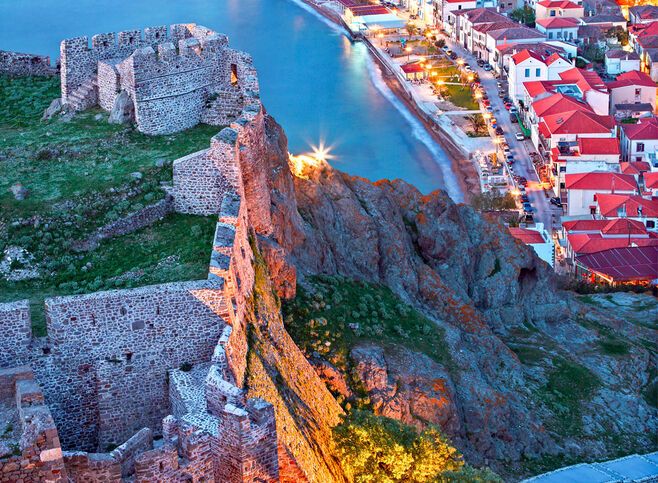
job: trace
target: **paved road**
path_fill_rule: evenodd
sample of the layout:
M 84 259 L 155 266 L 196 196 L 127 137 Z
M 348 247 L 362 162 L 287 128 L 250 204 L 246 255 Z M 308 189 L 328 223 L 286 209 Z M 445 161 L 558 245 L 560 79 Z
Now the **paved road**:
M 528 152 L 535 151 L 534 147 L 529 139 L 520 142 L 515 138 L 515 134 L 520 131 L 518 124 L 512 123 L 508 112 L 505 108 L 502 100 L 498 95 L 497 80 L 493 77 L 493 73 L 485 71 L 477 65 L 476 58 L 462 47 L 454 43 L 450 39 L 446 39 L 447 44 L 456 54 L 465 59 L 470 66 L 479 74 L 481 84 L 484 88 L 490 100 L 494 115 L 499 126 L 503 129 L 506 140 L 515 159 L 514 170 L 516 174 L 526 178 L 529 184 L 526 190 L 532 206 L 537 210 L 534 216 L 536 222 L 541 222 L 551 232 L 553 213 L 558 211 L 548 202 L 543 189 L 539 187 L 539 180 Z

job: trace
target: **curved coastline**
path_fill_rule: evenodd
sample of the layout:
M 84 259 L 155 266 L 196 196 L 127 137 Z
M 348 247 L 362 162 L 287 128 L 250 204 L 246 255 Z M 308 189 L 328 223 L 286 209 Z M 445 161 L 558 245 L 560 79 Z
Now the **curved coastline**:
M 449 133 L 427 115 L 406 93 L 398 78 L 390 72 L 388 67 L 376 54 L 368 39 L 361 40 L 366 44 L 372 58 L 379 66 L 383 80 L 391 91 L 423 126 L 427 132 L 446 152 L 450 158 L 453 172 L 462 192 L 463 202 L 468 203 L 472 196 L 480 193 L 480 184 L 477 172 L 467 153 L 454 143 Z M 295 4 L 308 6 L 324 18 L 332 22 L 343 30 L 346 35 L 351 38 L 349 31 L 343 20 L 337 13 L 324 8 L 310 0 L 292 0 Z M 441 189 L 447 190 L 447 186 Z

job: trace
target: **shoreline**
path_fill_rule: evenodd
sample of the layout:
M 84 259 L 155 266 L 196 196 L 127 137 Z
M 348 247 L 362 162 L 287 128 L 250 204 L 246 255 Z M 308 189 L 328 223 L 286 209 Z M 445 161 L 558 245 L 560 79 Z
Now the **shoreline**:
M 365 43 L 371 56 L 380 68 L 383 80 L 393 93 L 422 125 L 431 137 L 446 153 L 451 162 L 452 168 L 462 191 L 464 203 L 468 204 L 473 195 L 480 194 L 480 182 L 476 169 L 464 151 L 453 142 L 448 132 L 433 120 L 428 118 L 426 113 L 408 96 L 397 77 L 390 72 L 388 65 L 384 63 L 380 57 L 373 52 L 374 47 L 370 43 L 368 39 L 364 37 L 361 41 Z M 341 27 L 349 37 L 353 38 L 340 16 L 334 12 L 324 8 L 310 0 L 300 0 L 305 4 L 312 8 L 325 18 Z

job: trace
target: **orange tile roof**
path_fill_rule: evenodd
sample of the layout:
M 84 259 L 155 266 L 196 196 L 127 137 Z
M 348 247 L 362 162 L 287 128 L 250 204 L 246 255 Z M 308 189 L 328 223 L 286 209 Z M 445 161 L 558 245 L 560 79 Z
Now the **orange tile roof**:
M 558 53 L 556 52 L 552 54 L 546 59 L 546 63 L 547 65 L 551 65 L 555 62 L 559 60 L 563 60 L 567 61 Z
M 622 129 L 626 137 L 632 140 L 647 140 L 658 139 L 658 118 L 652 118 L 639 119 L 637 124 L 622 124 Z
M 620 144 L 618 138 L 596 138 L 578 137 L 579 154 L 584 155 L 620 155 Z
M 635 178 L 631 175 L 617 173 L 604 171 L 595 171 L 586 173 L 570 173 L 565 175 L 566 189 L 613 191 L 611 190 L 631 191 L 637 191 L 637 184 Z M 597 199 L 601 196 L 597 194 Z
M 526 244 L 532 244 L 547 243 L 542 236 L 538 231 L 524 228 L 508 227 L 509 231 L 513 237 L 521 241 Z
M 648 199 L 638 195 L 608 194 L 597 194 L 597 202 L 600 214 L 607 217 L 617 217 L 620 209 L 625 209 L 626 216 L 631 217 L 636 217 L 641 208 L 642 216 L 654 217 L 658 217 L 658 198 L 654 198 Z

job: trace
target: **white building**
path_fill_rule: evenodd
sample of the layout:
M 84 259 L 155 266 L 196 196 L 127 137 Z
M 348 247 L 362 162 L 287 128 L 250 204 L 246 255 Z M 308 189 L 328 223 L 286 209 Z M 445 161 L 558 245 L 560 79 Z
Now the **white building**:
M 658 118 L 640 118 L 637 124 L 621 124 L 621 149 L 623 161 L 645 161 L 649 163 L 652 171 L 658 171 Z
M 537 81 L 558 80 L 560 73 L 573 68 L 572 64 L 561 56 L 556 53 L 546 57 L 530 49 L 526 49 L 511 56 L 508 68 L 509 86 L 509 96 L 515 102 L 524 98 L 524 90 L 523 86 L 524 82 Z
M 508 227 L 509 231 L 512 236 L 523 243 L 533 248 L 538 257 L 553 267 L 555 262 L 555 247 L 552 239 L 544 227 L 543 223 L 537 223 L 534 227 L 524 228 Z
M 606 73 L 610 75 L 615 75 L 631 71 L 640 69 L 640 56 L 635 52 L 631 52 L 620 49 L 612 49 L 605 52 L 605 65 Z
M 633 195 L 637 193 L 637 186 L 634 176 L 609 172 L 590 172 L 588 173 L 568 174 L 565 176 L 567 193 L 567 216 L 593 215 L 597 213 L 597 196 L 603 194 Z

